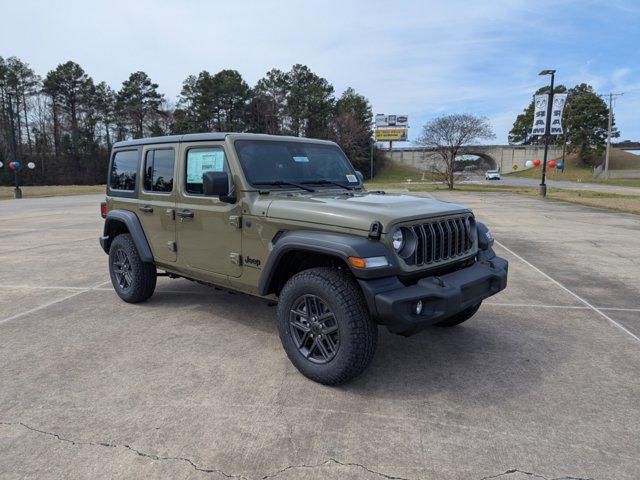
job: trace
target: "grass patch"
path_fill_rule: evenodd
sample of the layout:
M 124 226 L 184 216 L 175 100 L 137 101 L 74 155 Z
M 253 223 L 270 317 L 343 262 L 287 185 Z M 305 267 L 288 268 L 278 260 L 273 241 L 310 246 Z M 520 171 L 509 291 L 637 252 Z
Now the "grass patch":
M 434 177 L 430 174 L 422 171 L 413 167 L 392 162 L 388 162 L 374 177 L 369 183 L 379 185 L 393 183 L 401 183 L 409 181 L 413 182 L 428 181 L 433 181 Z
M 106 190 L 106 185 L 56 185 L 54 186 L 22 186 L 21 189 L 23 194 L 23 198 L 28 198 L 72 195 L 97 194 L 105 194 Z M 13 199 L 14 187 L 1 186 L 0 189 L 0 200 Z
M 617 186 L 625 186 L 640 187 L 640 179 L 613 179 L 605 180 L 602 175 L 598 178 L 593 178 L 593 168 L 585 166 L 579 162 L 575 154 L 569 154 L 566 158 L 566 166 L 563 172 L 553 168 L 547 168 L 547 179 L 552 180 L 575 182 L 583 182 L 594 183 Z M 538 166 L 527 170 L 505 174 L 505 177 L 512 176 L 526 178 L 540 179 L 542 167 Z M 620 152 L 613 151 L 612 156 L 620 155 Z
M 623 195 L 611 193 L 582 190 L 573 190 L 548 188 L 546 200 L 553 201 L 562 201 L 587 206 L 600 208 L 628 213 L 640 214 L 640 195 Z M 468 192 L 495 192 L 522 195 L 542 199 L 539 195 L 539 189 L 535 187 L 468 185 L 461 184 L 455 187 L 453 191 Z M 403 185 L 396 188 L 404 188 L 412 192 L 426 191 L 430 192 L 447 190 L 445 185 L 415 185 L 411 186 Z

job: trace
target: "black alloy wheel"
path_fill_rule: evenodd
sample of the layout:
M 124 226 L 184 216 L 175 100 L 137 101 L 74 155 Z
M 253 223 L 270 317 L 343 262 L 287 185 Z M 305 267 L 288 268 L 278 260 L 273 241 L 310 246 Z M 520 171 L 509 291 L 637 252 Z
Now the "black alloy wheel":
M 335 316 L 326 302 L 316 295 L 307 294 L 298 298 L 294 303 L 290 311 L 289 326 L 290 332 L 298 350 L 308 360 L 316 364 L 325 364 L 331 361 L 336 355 L 340 346 L 340 338 L 338 324 Z

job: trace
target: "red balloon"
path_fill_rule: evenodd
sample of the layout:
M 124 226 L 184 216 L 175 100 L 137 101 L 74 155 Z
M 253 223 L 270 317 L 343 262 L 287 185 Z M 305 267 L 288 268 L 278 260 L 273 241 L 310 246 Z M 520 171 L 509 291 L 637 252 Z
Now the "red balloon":
M 557 163 L 553 160 L 549 162 L 549 167 L 551 168 L 555 168 L 557 165 Z
M 539 166 L 541 163 L 542 162 L 538 159 L 535 159 L 533 163 L 534 163 L 535 166 Z

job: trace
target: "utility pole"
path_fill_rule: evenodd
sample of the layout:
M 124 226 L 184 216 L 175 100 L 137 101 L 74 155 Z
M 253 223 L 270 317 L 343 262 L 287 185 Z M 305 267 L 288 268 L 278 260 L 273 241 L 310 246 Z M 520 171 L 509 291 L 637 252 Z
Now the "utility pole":
M 624 93 L 608 93 L 609 100 L 608 125 L 606 150 L 604 166 L 604 176 L 605 180 L 609 179 L 609 166 L 611 143 L 611 136 L 613 117 L 613 98 L 617 96 L 622 96 Z
M 550 133 L 554 88 L 554 82 L 555 70 L 544 70 L 538 75 L 551 75 L 550 86 L 550 90 L 548 96 L 546 118 L 544 152 L 542 174 L 539 192 L 541 196 L 546 196 L 547 191 L 547 187 L 545 182 L 546 178 L 546 169 L 549 143 L 550 139 Z

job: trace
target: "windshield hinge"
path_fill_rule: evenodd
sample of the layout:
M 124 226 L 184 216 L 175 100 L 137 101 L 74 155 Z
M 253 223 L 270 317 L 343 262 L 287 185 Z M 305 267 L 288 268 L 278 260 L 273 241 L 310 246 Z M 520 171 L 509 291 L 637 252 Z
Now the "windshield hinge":
M 237 228 L 241 228 L 242 224 L 242 217 L 238 215 L 231 215 L 229 218 L 229 224 Z

